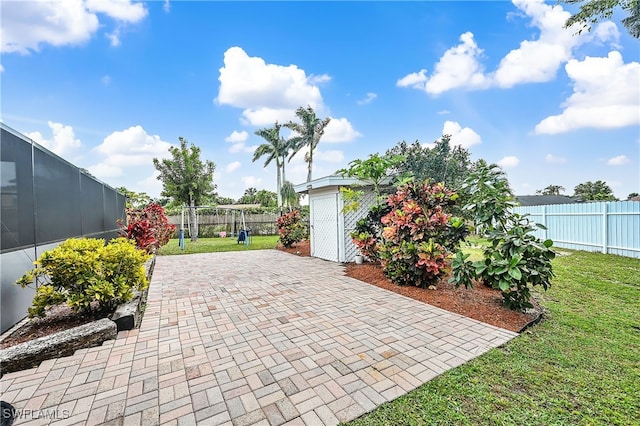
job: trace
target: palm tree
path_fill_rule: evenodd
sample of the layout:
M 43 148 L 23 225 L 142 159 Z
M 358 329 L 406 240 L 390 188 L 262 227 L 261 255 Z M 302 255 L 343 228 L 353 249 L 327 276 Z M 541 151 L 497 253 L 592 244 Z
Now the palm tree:
M 300 119 L 302 123 L 289 122 L 283 125 L 298 134 L 288 140 L 292 149 L 292 153 L 289 160 L 304 147 L 308 146 L 309 150 L 305 155 L 305 160 L 308 164 L 308 169 L 307 182 L 311 180 L 312 174 L 313 153 L 324 133 L 325 128 L 331 120 L 330 116 L 322 120 L 317 118 L 315 112 L 311 106 L 306 107 L 308 108 L 300 107 L 295 111 L 296 116 Z
M 255 134 L 264 138 L 267 142 L 257 147 L 253 156 L 253 162 L 257 161 L 260 157 L 267 156 L 264 165 L 266 167 L 275 159 L 277 171 L 277 200 L 278 208 L 282 208 L 282 183 L 284 179 L 284 161 L 289 152 L 289 143 L 284 138 L 280 136 L 280 129 L 282 126 L 276 121 L 273 128 L 265 128 L 257 130 Z
M 292 207 L 298 207 L 300 203 L 300 195 L 295 191 L 294 186 L 290 181 L 283 181 L 282 191 L 283 203 L 285 207 L 287 207 L 291 212 Z

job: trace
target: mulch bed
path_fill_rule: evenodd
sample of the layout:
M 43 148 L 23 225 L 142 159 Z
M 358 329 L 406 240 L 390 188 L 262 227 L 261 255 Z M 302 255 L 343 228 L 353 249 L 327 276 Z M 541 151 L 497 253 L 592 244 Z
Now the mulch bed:
M 499 327 L 516 332 L 520 332 L 532 323 L 540 319 L 541 308 L 534 300 L 535 312 L 524 313 L 511 310 L 503 306 L 501 292 L 481 284 L 477 284 L 472 289 L 458 288 L 447 282 L 449 277 L 437 284 L 436 289 L 425 289 L 412 286 L 399 286 L 391 282 L 384 274 L 380 265 L 371 263 L 366 263 L 359 265 L 348 262 L 345 266 L 345 275 L 425 303 Z M 309 241 L 304 241 L 291 248 L 285 248 L 279 245 L 277 249 L 300 256 L 310 256 L 310 246 Z

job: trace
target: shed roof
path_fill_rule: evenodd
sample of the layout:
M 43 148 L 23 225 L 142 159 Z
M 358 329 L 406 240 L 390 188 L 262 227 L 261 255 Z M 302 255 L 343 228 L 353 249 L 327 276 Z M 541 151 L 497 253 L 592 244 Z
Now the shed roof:
M 308 193 L 308 190 L 332 187 L 359 185 L 365 186 L 369 184 L 356 178 L 346 177 L 339 175 L 330 175 L 324 177 L 305 182 L 294 186 L 295 191 L 298 193 Z
M 523 206 L 547 205 L 560 204 L 567 204 L 576 203 L 580 200 L 568 196 L 562 195 L 525 195 L 523 196 L 516 196 L 516 200 Z

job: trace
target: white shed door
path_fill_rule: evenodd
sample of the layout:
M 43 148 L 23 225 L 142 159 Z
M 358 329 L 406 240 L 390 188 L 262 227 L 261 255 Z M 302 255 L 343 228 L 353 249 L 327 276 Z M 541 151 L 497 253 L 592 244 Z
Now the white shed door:
M 329 194 L 325 195 L 311 197 L 310 202 L 310 210 L 311 216 L 310 220 L 311 228 L 311 255 L 315 257 L 337 262 L 338 258 L 339 245 L 338 240 L 338 205 L 337 198 L 338 194 Z

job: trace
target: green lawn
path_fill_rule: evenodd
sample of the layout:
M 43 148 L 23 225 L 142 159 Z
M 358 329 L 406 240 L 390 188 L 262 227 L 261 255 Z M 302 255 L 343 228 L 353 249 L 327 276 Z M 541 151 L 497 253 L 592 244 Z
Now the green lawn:
M 279 237 L 277 236 L 252 236 L 250 246 L 243 243 L 238 243 L 236 238 L 229 237 L 225 238 L 200 238 L 195 242 L 191 242 L 190 238 L 185 238 L 185 251 L 181 250 L 178 239 L 173 239 L 159 250 L 158 255 L 173 255 L 199 253 L 220 252 L 269 249 L 274 249 L 277 245 Z
M 405 396 L 393 401 L 354 421 L 350 425 L 628 425 L 639 425 L 640 401 L 640 260 L 602 254 L 562 250 L 568 254 L 554 260 L 555 278 L 551 289 L 539 297 L 548 311 L 544 321 L 502 347 L 494 350 L 462 366 L 449 371 Z

